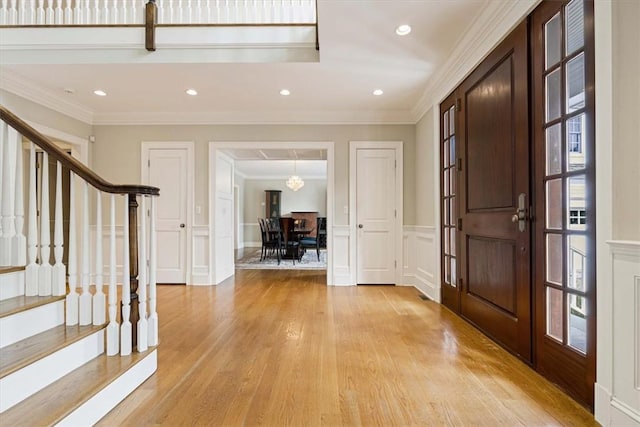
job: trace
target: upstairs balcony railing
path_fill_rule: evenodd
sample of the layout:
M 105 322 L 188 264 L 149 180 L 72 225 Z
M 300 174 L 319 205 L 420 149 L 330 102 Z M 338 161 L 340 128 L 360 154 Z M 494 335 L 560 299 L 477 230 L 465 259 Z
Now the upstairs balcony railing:
M 157 10 L 156 25 L 313 25 L 317 24 L 316 13 L 316 0 L 146 0 L 0 0 L 0 26 L 102 26 L 106 25 L 127 26 L 145 26 L 145 8 L 147 3 L 154 3 Z

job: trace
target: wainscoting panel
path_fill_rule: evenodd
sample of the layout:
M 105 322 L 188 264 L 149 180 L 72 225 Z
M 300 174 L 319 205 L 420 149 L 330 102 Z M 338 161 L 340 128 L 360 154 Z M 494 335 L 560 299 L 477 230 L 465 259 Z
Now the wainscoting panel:
M 404 226 L 403 233 L 404 284 L 408 286 L 414 286 L 424 294 L 434 301 L 440 302 L 440 289 L 439 280 L 436 279 L 436 265 L 437 255 L 435 241 L 435 227 L 429 226 Z
M 354 285 L 355 282 L 351 276 L 350 265 L 350 229 L 348 225 L 341 226 L 333 226 L 333 243 L 332 247 L 333 253 L 333 284 L 336 286 L 345 286 Z
M 244 247 L 261 247 L 261 239 L 259 225 L 256 221 L 255 223 L 242 223 L 241 226 L 244 236 L 244 242 L 243 240 Z
M 209 250 L 210 248 L 209 229 L 207 225 L 200 225 L 192 227 L 192 237 L 193 235 L 192 251 L 191 280 L 189 284 L 194 285 L 212 285 L 209 264 L 210 254 Z
M 640 427 L 640 242 L 609 242 L 611 250 L 613 273 L 612 281 L 613 295 L 612 307 L 613 321 L 613 329 L 612 370 L 613 374 L 610 401 L 610 425 L 620 425 Z M 608 284 L 599 284 L 605 286 Z

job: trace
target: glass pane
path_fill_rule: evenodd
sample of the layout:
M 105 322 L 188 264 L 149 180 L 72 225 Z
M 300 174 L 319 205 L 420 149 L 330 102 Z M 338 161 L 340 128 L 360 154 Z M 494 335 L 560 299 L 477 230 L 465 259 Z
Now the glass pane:
M 456 195 L 456 171 L 455 167 L 449 170 L 450 176 L 450 187 L 451 189 L 450 194 L 454 195 L 455 193 Z
M 449 164 L 449 142 L 447 139 L 444 143 L 443 152 L 443 168 L 446 168 Z
M 586 236 L 580 235 L 570 235 L 567 239 L 567 257 L 568 261 L 567 266 L 567 283 L 570 288 L 582 291 L 585 291 L 585 277 L 587 265 L 586 248 Z
M 546 130 L 546 171 L 547 175 L 552 175 L 562 173 L 561 164 L 561 158 L 562 152 L 561 148 L 562 138 L 562 128 L 560 122 Z
M 545 69 L 547 69 L 559 62 L 561 58 L 561 20 L 559 12 L 549 21 L 545 25 L 545 62 L 546 66 Z
M 561 69 L 556 70 L 545 77 L 546 99 L 546 121 L 548 122 L 560 117 L 561 111 Z
M 547 181 L 546 186 L 546 196 L 545 200 L 546 204 L 546 227 L 549 229 L 562 229 L 562 178 Z
M 445 254 L 449 254 L 450 253 L 449 240 L 449 228 L 444 228 L 443 231 L 444 252 Z
M 449 110 L 449 122 L 450 134 L 453 135 L 455 134 L 455 107 L 451 107 Z
M 572 347 L 586 354 L 586 298 L 582 296 L 569 294 L 568 303 L 568 344 Z
M 586 153 L 586 142 L 584 129 L 585 117 L 584 113 L 574 117 L 573 117 L 566 122 L 567 136 L 566 144 L 567 148 L 567 169 L 570 171 L 584 169 L 586 160 L 585 151 Z
M 448 199 L 445 199 L 443 202 L 444 207 L 443 214 L 443 223 L 446 225 L 450 225 L 449 220 L 449 203 Z
M 456 160 L 456 143 L 455 136 L 451 136 L 450 141 L 450 155 L 449 157 L 450 161 L 449 165 L 454 165 Z
M 547 299 L 546 303 L 547 317 L 546 334 L 562 342 L 563 340 L 563 315 L 562 311 L 563 305 L 563 292 L 553 288 L 547 287 Z
M 567 228 L 573 230 L 586 230 L 586 224 L 585 179 L 585 175 L 581 175 L 569 178 L 568 183 L 567 195 L 568 199 L 567 204 Z
M 445 267 L 444 277 L 445 283 L 449 284 L 451 283 L 450 270 L 450 258 L 447 256 L 445 256 L 444 259 L 444 269 Z
M 451 242 L 451 249 L 450 254 L 455 255 L 456 255 L 456 230 L 455 228 L 451 228 L 450 230 Z
M 562 235 L 558 234 L 547 234 L 546 243 L 546 280 L 551 283 L 562 285 L 562 279 L 563 275 L 562 270 L 563 264 Z
M 566 10 L 566 54 L 567 56 L 584 46 L 584 13 L 583 0 L 573 0 L 567 5 Z
M 452 285 L 456 285 L 457 283 L 456 261 L 456 259 L 452 257 L 451 260 L 451 281 Z
M 450 222 L 449 222 L 452 226 L 456 226 L 456 222 L 457 212 L 456 207 L 455 198 L 451 198 L 450 201 Z
M 449 130 L 448 126 L 449 122 L 449 112 L 447 111 L 446 110 L 444 114 L 443 125 L 443 134 L 445 139 L 448 138 L 449 134 Z
M 584 54 L 581 54 L 567 63 L 566 84 L 567 89 L 566 94 L 567 98 L 566 103 L 566 110 L 569 113 L 585 107 L 585 81 L 584 58 Z
M 443 172 L 443 177 L 444 181 L 443 186 L 444 191 L 444 195 L 447 196 L 450 194 L 449 191 L 450 187 L 449 180 L 449 173 L 447 169 L 446 168 Z

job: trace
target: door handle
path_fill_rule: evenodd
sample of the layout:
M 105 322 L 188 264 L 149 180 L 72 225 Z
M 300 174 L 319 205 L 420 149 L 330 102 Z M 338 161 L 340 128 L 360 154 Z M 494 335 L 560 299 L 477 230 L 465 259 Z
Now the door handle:
M 183 223 L 181 223 L 180 226 L 180 228 L 185 228 L 186 225 Z
M 362 229 L 364 227 L 363 224 L 359 224 L 358 227 L 358 228 Z
M 525 202 L 526 197 L 525 193 L 520 193 L 518 200 L 518 207 L 515 214 L 511 218 L 512 223 L 518 223 L 518 227 L 520 232 L 524 232 L 526 227 L 527 216 L 527 212 Z

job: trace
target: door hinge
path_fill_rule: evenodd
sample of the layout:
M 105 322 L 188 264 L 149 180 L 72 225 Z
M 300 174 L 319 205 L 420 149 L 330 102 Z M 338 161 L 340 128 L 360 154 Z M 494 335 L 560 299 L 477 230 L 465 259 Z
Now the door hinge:
M 394 209 L 394 218 L 397 218 L 397 211 L 398 210 Z
M 462 278 L 458 278 L 458 286 L 461 287 L 463 286 L 463 280 Z
M 397 261 L 394 261 L 394 267 L 397 268 Z
M 150 159 L 148 159 L 148 167 L 150 167 Z
M 462 218 L 458 218 L 457 222 L 457 226 L 458 230 L 462 231 Z
M 456 100 L 456 111 L 459 112 L 461 111 L 461 100 L 462 99 L 458 98 Z
M 462 171 L 462 159 L 460 158 L 457 159 L 457 165 L 456 163 L 457 169 L 458 171 Z

